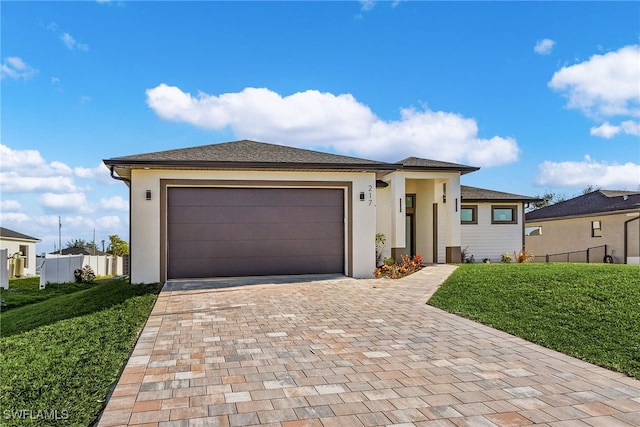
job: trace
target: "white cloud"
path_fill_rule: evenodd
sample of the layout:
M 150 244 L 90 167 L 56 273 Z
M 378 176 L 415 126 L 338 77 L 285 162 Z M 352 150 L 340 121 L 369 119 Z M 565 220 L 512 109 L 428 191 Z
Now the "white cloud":
M 102 210 L 112 210 L 128 212 L 129 208 L 129 202 L 120 196 L 114 196 L 109 198 L 104 198 L 100 200 L 100 205 Z
M 88 51 L 89 47 L 86 43 L 82 43 L 76 40 L 70 33 L 65 31 L 61 31 L 58 25 L 54 21 L 46 26 L 46 28 L 56 34 L 66 47 L 70 50 L 75 50 Z
M 364 11 L 368 11 L 374 8 L 376 4 L 376 1 L 374 0 L 360 0 L 361 10 Z
M 489 139 L 479 138 L 476 121 L 453 113 L 411 108 L 402 109 L 400 120 L 384 120 L 378 117 L 365 105 L 359 102 L 350 94 L 337 95 L 311 90 L 284 96 L 265 88 L 245 88 L 242 92 L 211 95 L 201 92 L 195 97 L 177 87 L 162 84 L 146 91 L 148 106 L 162 119 L 189 123 L 201 128 L 218 130 L 230 128 L 237 137 L 274 142 L 304 148 L 322 149 L 388 161 L 396 161 L 408 156 L 415 156 L 445 161 L 470 162 L 475 166 L 494 166 L 512 162 L 518 159 L 519 147 L 514 139 L 495 136 Z
M 0 155 L 2 158 L 2 166 L 4 171 L 10 171 L 17 172 L 24 175 L 31 176 L 49 176 L 57 174 L 60 175 L 71 175 L 72 169 L 64 163 L 57 161 L 47 163 L 41 155 L 39 151 L 27 149 L 23 150 L 16 150 L 0 143 Z
M 24 208 L 21 203 L 15 200 L 5 200 L 7 199 L 0 201 L 0 211 L 5 212 L 20 212 L 24 211 Z
M 556 42 L 550 39 L 546 38 L 545 39 L 539 40 L 536 43 L 533 49 L 534 51 L 535 52 L 541 55 L 547 55 L 551 54 L 554 46 L 555 46 Z
M 640 184 L 640 165 L 632 162 L 623 164 L 603 162 L 597 162 L 586 155 L 583 161 L 568 161 L 560 162 L 546 161 L 539 165 L 536 181 L 537 186 L 558 187 L 583 187 L 591 185 L 607 189 L 624 189 L 637 188 Z
M 600 55 L 594 55 L 587 61 L 562 68 L 554 74 L 548 85 L 554 90 L 563 93 L 568 99 L 567 107 L 581 110 L 586 115 L 594 118 L 617 116 L 640 117 L 640 92 L 638 84 L 640 80 L 640 45 L 630 45 L 613 52 Z
M 66 212 L 71 212 L 90 213 L 94 210 L 90 205 L 84 193 L 80 192 L 75 192 L 73 193 L 44 193 L 39 198 L 39 202 L 45 210 L 52 210 Z
M 72 179 L 64 176 L 25 176 L 16 172 L 0 172 L 0 192 L 7 193 L 32 192 L 50 191 L 63 192 L 76 191 L 77 188 Z
M 104 163 L 100 163 L 95 167 L 91 168 L 81 167 L 76 167 L 72 170 L 76 176 L 82 178 L 95 180 L 101 183 L 110 184 L 119 183 L 110 177 L 110 171 Z
M 8 212 L 0 211 L 0 222 L 4 226 L 14 224 L 21 224 L 29 221 L 29 217 L 25 213 L 17 212 Z
M 0 143 L 0 155 L 2 159 L 2 170 L 0 174 L 0 191 L 8 193 L 43 191 L 70 192 L 77 191 L 77 187 L 70 176 L 72 172 L 71 168 L 62 162 L 55 161 L 47 163 L 37 150 L 15 150 Z
M 122 229 L 122 222 L 119 216 L 104 216 L 97 219 L 95 223 L 96 228 L 103 230 L 113 230 L 112 234 L 116 234 L 116 231 Z
M 66 46 L 68 49 L 72 50 L 76 49 L 84 51 L 88 51 L 89 49 L 87 44 L 78 42 L 70 33 L 64 32 L 60 37 L 60 38 Z
M 640 123 L 632 120 L 620 122 L 620 125 L 613 125 L 608 122 L 606 122 L 601 125 L 597 127 L 592 127 L 590 131 L 591 135 L 609 139 L 619 134 L 640 135 Z
M 115 194 L 119 191 L 126 192 L 125 186 L 116 187 L 115 193 L 111 184 L 109 190 L 109 196 L 102 192 L 105 184 L 119 183 L 110 178 L 108 169 L 101 163 L 93 167 L 71 167 L 61 161 L 46 161 L 38 150 L 14 149 L 0 143 L 0 155 L 2 166 L 0 173 L 0 192 L 3 196 L 0 213 L 0 222 L 4 225 L 26 234 L 44 239 L 38 250 L 53 251 L 58 242 L 58 216 L 62 217 L 63 244 L 70 240 L 80 238 L 88 240 L 96 229 L 96 239 L 106 239 L 109 234 L 118 234 L 124 238 L 128 238 L 128 215 L 119 213 L 128 211 L 128 205 L 122 197 Z M 92 180 L 98 188 L 91 188 L 84 183 Z M 8 198 L 9 194 L 16 196 Z M 104 215 L 113 213 L 119 215 Z
M 21 79 L 26 80 L 36 75 L 39 71 L 26 64 L 20 57 L 6 57 L 0 66 L 0 78 L 8 77 L 14 79 Z

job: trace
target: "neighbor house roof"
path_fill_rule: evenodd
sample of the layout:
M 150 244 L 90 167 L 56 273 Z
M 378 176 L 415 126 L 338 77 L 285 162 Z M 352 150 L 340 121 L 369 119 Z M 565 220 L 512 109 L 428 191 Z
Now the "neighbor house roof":
M 636 192 L 613 190 L 598 190 L 533 211 L 526 214 L 527 221 L 598 214 L 603 213 L 610 213 L 618 211 L 640 210 L 640 192 Z
M 30 241 L 36 242 L 40 242 L 41 240 L 37 238 L 29 236 L 25 234 L 21 233 L 2 227 L 0 227 L 0 237 L 10 239 Z
M 94 250 L 90 248 L 76 247 L 69 247 L 61 250 L 62 251 L 57 251 L 51 252 L 51 254 L 70 255 L 107 255 L 107 253 L 102 252 L 98 250 Z
M 480 202 L 501 201 L 524 202 L 530 202 L 539 200 L 538 198 L 516 194 L 503 192 L 480 188 L 460 185 L 462 202 Z
M 423 159 L 409 158 L 397 163 L 389 163 L 292 147 L 248 140 L 236 141 L 133 155 L 107 159 L 103 162 L 122 178 L 130 179 L 130 170 L 140 168 L 229 169 L 278 170 L 349 170 L 372 171 L 392 171 L 407 168 L 415 170 L 455 170 L 465 173 L 479 169 L 468 166 Z

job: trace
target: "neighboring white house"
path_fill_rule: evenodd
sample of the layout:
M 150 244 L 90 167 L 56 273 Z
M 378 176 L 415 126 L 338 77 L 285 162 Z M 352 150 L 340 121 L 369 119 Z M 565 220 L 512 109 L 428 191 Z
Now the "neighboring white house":
M 487 260 L 492 262 L 501 261 L 502 254 L 507 253 L 512 255 L 525 247 L 524 231 L 525 223 L 524 217 L 526 208 L 528 204 L 539 199 L 532 197 L 467 186 L 461 186 L 462 201 L 461 214 L 461 236 L 462 246 L 467 256 L 473 256 L 476 262 L 481 262 Z
M 258 142 L 244 140 L 114 158 L 104 160 L 114 178 L 125 182 L 130 192 L 130 259 L 132 283 L 162 282 L 168 279 L 208 277 L 293 274 L 342 274 L 358 278 L 371 277 L 375 266 L 375 236 L 379 231 L 387 237 L 385 257 L 419 253 L 427 263 L 461 262 L 461 210 L 460 177 L 479 168 L 411 157 L 396 163 L 388 163 Z
M 35 247 L 36 243 L 41 242 L 41 240 L 6 228 L 0 227 L 0 249 L 8 249 L 8 256 L 13 258 L 20 257 L 20 262 L 14 262 L 14 267 L 10 274 L 13 277 L 32 276 L 36 275 L 36 251 Z

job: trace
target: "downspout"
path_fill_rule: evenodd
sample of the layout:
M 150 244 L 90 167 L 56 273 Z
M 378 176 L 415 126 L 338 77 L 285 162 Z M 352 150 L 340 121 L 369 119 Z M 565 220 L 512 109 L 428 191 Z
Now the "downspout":
M 627 264 L 628 246 L 628 224 L 632 221 L 639 220 L 640 216 L 636 216 L 636 217 L 629 219 L 624 222 L 624 264 Z
M 129 199 L 130 203 L 129 216 L 129 237 L 131 241 L 131 235 L 132 228 L 131 227 L 132 222 L 131 203 L 131 197 L 132 193 L 131 184 L 131 179 L 121 177 L 114 175 L 114 167 L 112 164 L 110 167 L 110 175 L 113 179 L 125 182 L 129 190 Z M 129 263 L 129 282 L 131 285 L 131 277 L 132 255 L 131 246 L 130 244 Z

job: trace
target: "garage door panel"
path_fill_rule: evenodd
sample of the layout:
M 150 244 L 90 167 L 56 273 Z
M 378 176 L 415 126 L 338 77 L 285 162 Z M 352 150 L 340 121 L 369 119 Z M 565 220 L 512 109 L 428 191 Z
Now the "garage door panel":
M 214 266 L 206 259 L 191 259 L 178 263 L 174 267 L 175 278 L 199 278 L 211 277 L 211 271 L 214 267 L 218 277 L 241 276 L 272 275 L 303 274 L 309 274 L 310 270 L 314 274 L 329 274 L 336 273 L 335 268 L 336 263 L 342 262 L 342 257 L 334 256 L 318 256 L 314 260 L 304 257 L 299 258 L 293 257 L 278 257 L 232 258 L 223 263 L 218 263 Z
M 342 241 L 338 239 L 316 239 L 312 244 L 307 240 L 287 240 L 257 240 L 249 241 L 245 240 L 223 241 L 216 242 L 212 241 L 199 242 L 197 258 L 214 261 L 225 258 L 268 257 L 285 251 L 288 256 L 306 256 L 311 257 L 319 255 L 330 255 L 336 253 L 342 253 Z M 191 258 L 190 254 L 193 248 L 194 242 L 181 241 L 172 243 L 170 250 L 173 254 L 172 259 L 177 260 Z
M 322 193 L 310 193 L 308 189 L 296 188 L 267 189 L 267 193 L 264 189 L 246 188 L 182 188 L 172 194 L 170 204 L 174 206 L 243 206 L 247 207 L 260 206 L 343 206 L 343 194 L 339 191 L 335 193 L 326 192 Z
M 171 188 L 167 189 L 167 274 L 169 278 L 182 278 L 258 275 L 327 273 L 344 273 L 344 189 L 291 188 Z
M 252 207 L 248 208 L 232 207 L 173 207 L 168 210 L 168 216 L 175 218 L 174 223 L 204 224 L 209 223 L 236 223 L 240 224 L 251 223 L 279 223 L 300 222 L 307 223 L 342 222 L 344 214 L 337 212 L 336 207 L 317 206 L 311 207 Z
M 258 223 L 248 224 L 171 224 L 169 232 L 175 237 L 171 240 L 175 242 L 184 241 L 207 241 L 213 238 L 217 241 L 240 240 L 261 240 L 278 238 L 285 239 L 303 236 L 307 239 L 321 239 L 327 236 L 338 236 L 344 231 L 344 223 L 340 222 L 326 223 L 319 227 L 312 223 L 271 223 L 267 226 Z

